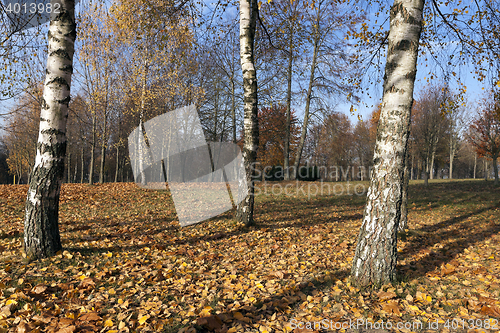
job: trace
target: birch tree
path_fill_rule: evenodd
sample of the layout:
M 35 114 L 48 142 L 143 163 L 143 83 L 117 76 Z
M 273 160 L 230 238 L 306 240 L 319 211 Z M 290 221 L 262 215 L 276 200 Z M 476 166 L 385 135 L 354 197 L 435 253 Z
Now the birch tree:
M 48 35 L 48 56 L 40 120 L 40 124 L 35 163 L 30 180 L 25 209 L 24 234 L 24 249 L 28 258 L 41 258 L 51 256 L 62 249 L 58 225 L 58 215 L 60 188 L 63 179 L 66 144 L 66 129 L 73 64 L 74 44 L 76 36 L 75 9 L 75 0 L 60 0 L 61 7 L 60 13 L 51 18 Z
M 254 225 L 254 185 L 255 165 L 259 140 L 258 121 L 257 115 L 258 111 L 257 80 L 254 58 L 254 45 L 256 25 L 256 21 L 258 13 L 258 5 L 257 0 L 240 0 L 240 60 L 242 69 L 244 96 L 244 144 L 242 153 L 244 160 L 248 190 L 248 195 L 239 205 L 237 212 L 237 219 L 247 226 Z
M 402 193 L 404 178 L 404 168 L 409 130 L 420 35 L 422 30 L 424 0 L 395 0 L 390 12 L 390 31 L 388 37 L 388 47 L 383 90 L 383 95 L 380 118 L 377 130 L 377 138 L 374 151 L 374 162 L 361 229 L 359 235 L 351 272 L 354 284 L 362 286 L 373 284 L 379 285 L 393 281 L 395 277 L 397 250 L 397 233 L 401 212 Z

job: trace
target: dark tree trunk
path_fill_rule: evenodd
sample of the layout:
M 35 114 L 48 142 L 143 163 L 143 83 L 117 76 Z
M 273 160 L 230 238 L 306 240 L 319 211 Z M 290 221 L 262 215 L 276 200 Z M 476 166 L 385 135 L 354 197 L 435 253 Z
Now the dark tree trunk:
M 294 29 L 293 24 L 290 20 L 289 39 L 289 55 L 288 64 L 287 79 L 286 118 L 285 128 L 284 147 L 284 180 L 290 180 L 289 158 L 290 140 L 291 116 L 291 103 L 292 87 L 293 65 L 293 35 Z
M 320 41 L 320 34 L 319 30 L 320 18 L 320 13 L 318 9 L 314 30 L 314 45 L 313 56 L 311 65 L 309 82 L 307 91 L 305 109 L 304 118 L 301 131 L 301 135 L 299 143 L 297 149 L 295 158 L 293 172 L 294 170 L 293 178 L 298 180 L 298 174 L 300 166 L 300 162 L 304 147 L 307 134 L 308 124 L 309 119 L 310 115 L 310 104 L 312 97 L 314 84 L 315 72 L 317 63 L 317 59 L 319 51 Z
M 81 155 L 81 160 L 80 183 L 82 183 L 83 185 L 84 179 L 84 151 L 83 146 L 82 144 Z

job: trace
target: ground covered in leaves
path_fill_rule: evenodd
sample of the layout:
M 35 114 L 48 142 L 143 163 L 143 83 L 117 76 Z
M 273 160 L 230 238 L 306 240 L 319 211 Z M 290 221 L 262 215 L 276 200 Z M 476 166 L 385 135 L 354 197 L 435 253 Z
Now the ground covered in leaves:
M 500 330 L 500 190 L 483 181 L 458 181 L 411 185 L 409 199 L 409 230 L 399 235 L 398 281 L 391 285 L 360 290 L 349 284 L 349 272 L 363 212 L 364 195 L 356 195 L 367 183 L 355 183 L 342 191 L 313 191 L 312 183 L 290 183 L 286 196 L 275 183 L 261 184 L 256 203 L 256 227 L 245 228 L 236 223 L 231 212 L 202 223 L 183 228 L 179 227 L 169 191 L 142 190 L 132 183 L 95 185 L 63 184 L 60 206 L 60 228 L 64 251 L 52 258 L 34 262 L 27 262 L 22 255 L 23 211 L 27 186 L 0 185 L 0 332 L 291 332 L 336 331 L 343 327 L 346 332 L 370 332 L 370 328 L 404 332 L 435 331 L 472 332 Z

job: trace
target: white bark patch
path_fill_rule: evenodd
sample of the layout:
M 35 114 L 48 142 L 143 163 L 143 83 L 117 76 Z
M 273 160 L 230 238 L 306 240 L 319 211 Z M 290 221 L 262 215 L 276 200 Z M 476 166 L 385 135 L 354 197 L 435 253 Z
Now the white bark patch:
M 36 191 L 30 189 L 29 191 L 28 198 L 31 203 L 35 206 L 42 204 L 41 203 L 41 201 L 39 197 L 37 196 Z

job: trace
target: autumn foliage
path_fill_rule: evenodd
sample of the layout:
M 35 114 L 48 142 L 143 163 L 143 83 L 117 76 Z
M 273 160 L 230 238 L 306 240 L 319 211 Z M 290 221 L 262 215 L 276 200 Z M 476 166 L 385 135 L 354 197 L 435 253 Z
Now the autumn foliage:
M 286 106 L 279 104 L 268 107 L 262 107 L 259 111 L 258 115 L 259 123 L 259 146 L 257 154 L 257 161 L 262 169 L 267 166 L 283 166 L 284 156 L 284 140 L 286 128 Z M 297 123 L 297 118 L 293 109 L 291 113 L 290 152 L 291 164 L 293 164 L 293 157 L 299 141 L 300 129 Z M 240 147 L 244 146 L 241 138 L 238 143 Z
M 469 133 L 469 139 L 479 156 L 483 156 L 492 159 L 495 179 L 495 183 L 498 183 L 498 171 L 497 160 L 500 154 L 500 120 L 498 116 L 499 101 L 484 100 L 481 107 L 478 112 L 476 117 L 470 126 Z
M 180 228 L 169 191 L 142 190 L 132 183 L 94 185 L 62 184 L 60 222 L 63 252 L 51 258 L 33 262 L 22 261 L 22 204 L 25 199 L 27 186 L 0 185 L 0 331 L 31 332 L 37 329 L 42 332 L 246 332 L 290 333 L 292 319 L 304 322 L 326 319 L 339 323 L 360 318 L 371 321 L 413 322 L 420 321 L 425 325 L 430 322 L 458 319 L 486 322 L 500 319 L 500 220 L 499 193 L 489 184 L 475 182 L 431 183 L 429 189 L 419 185 L 410 185 L 409 220 L 410 232 L 398 236 L 398 269 L 402 279 L 394 284 L 360 290 L 350 284 L 348 273 L 352 263 L 356 234 L 361 224 L 364 197 L 352 195 L 321 195 L 310 197 L 290 187 L 288 197 L 272 193 L 272 184 L 260 184 L 256 193 L 269 193 L 256 196 L 256 228 L 247 229 L 235 224 L 231 211 L 201 224 Z M 304 182 L 302 186 L 322 186 L 318 183 Z

